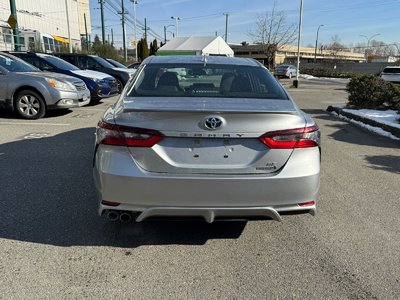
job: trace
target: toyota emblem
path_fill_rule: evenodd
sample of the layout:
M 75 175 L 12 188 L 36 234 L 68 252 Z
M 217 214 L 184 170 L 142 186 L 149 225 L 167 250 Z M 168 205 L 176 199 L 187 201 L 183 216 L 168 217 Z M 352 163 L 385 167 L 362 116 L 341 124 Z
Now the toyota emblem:
M 205 119 L 204 124 L 206 128 L 211 130 L 215 130 L 221 127 L 223 123 L 223 122 L 220 118 L 216 117 L 209 117 Z

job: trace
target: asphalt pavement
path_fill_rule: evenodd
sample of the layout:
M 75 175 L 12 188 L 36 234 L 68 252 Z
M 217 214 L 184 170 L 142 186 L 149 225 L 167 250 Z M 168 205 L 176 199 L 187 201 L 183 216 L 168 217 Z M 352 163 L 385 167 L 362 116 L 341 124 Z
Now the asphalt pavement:
M 300 107 L 315 118 L 322 131 L 322 174 L 317 216 L 305 215 L 283 216 L 283 222 L 265 221 L 204 223 L 200 222 L 150 222 L 127 224 L 112 223 L 97 216 L 97 206 L 92 177 L 92 160 L 95 126 L 102 113 L 116 99 L 107 99 L 98 105 L 66 111 L 53 111 L 45 118 L 34 121 L 25 121 L 8 112 L 0 111 L 0 254 L 0 299 L 70 299 L 85 298 L 108 299 L 311 299 L 400 299 L 400 153 L 400 143 L 372 134 L 329 115 L 325 110 L 328 105 L 345 102 L 344 82 L 303 80 L 298 89 L 287 88 Z

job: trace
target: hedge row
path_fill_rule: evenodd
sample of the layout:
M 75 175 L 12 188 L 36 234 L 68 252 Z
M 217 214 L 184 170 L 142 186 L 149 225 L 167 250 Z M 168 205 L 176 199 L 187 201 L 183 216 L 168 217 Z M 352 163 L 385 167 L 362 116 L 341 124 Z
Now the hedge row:
M 301 68 L 301 73 L 314 76 L 317 77 L 340 78 L 351 78 L 357 76 L 358 76 L 358 74 L 353 72 L 341 72 L 336 70 L 332 68 L 328 68 L 316 67 L 314 68 Z
M 350 107 L 372 109 L 391 109 L 400 110 L 400 86 L 393 84 L 373 75 L 364 75 L 358 76 L 352 78 L 347 85 L 347 90 L 349 94 L 348 98 L 349 102 L 348 106 Z

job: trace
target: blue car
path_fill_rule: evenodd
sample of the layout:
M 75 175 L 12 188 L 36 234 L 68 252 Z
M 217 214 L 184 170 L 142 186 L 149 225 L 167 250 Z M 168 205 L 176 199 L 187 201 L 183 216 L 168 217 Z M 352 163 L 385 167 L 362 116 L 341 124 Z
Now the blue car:
M 98 103 L 101 99 L 113 96 L 118 94 L 118 83 L 114 78 L 107 74 L 101 72 L 89 70 L 82 70 L 71 64 L 57 57 L 48 54 L 28 52 L 9 52 L 9 53 L 22 59 L 32 65 L 43 71 L 54 72 L 72 76 L 80 79 L 84 81 L 91 93 L 91 103 Z

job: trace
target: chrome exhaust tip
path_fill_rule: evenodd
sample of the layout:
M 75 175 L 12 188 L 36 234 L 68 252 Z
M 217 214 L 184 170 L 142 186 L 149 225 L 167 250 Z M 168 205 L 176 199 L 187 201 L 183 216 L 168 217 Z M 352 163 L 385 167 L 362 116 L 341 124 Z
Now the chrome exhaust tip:
M 116 221 L 118 220 L 120 216 L 118 212 L 116 211 L 110 210 L 109 212 L 108 210 L 107 217 L 110 221 Z

